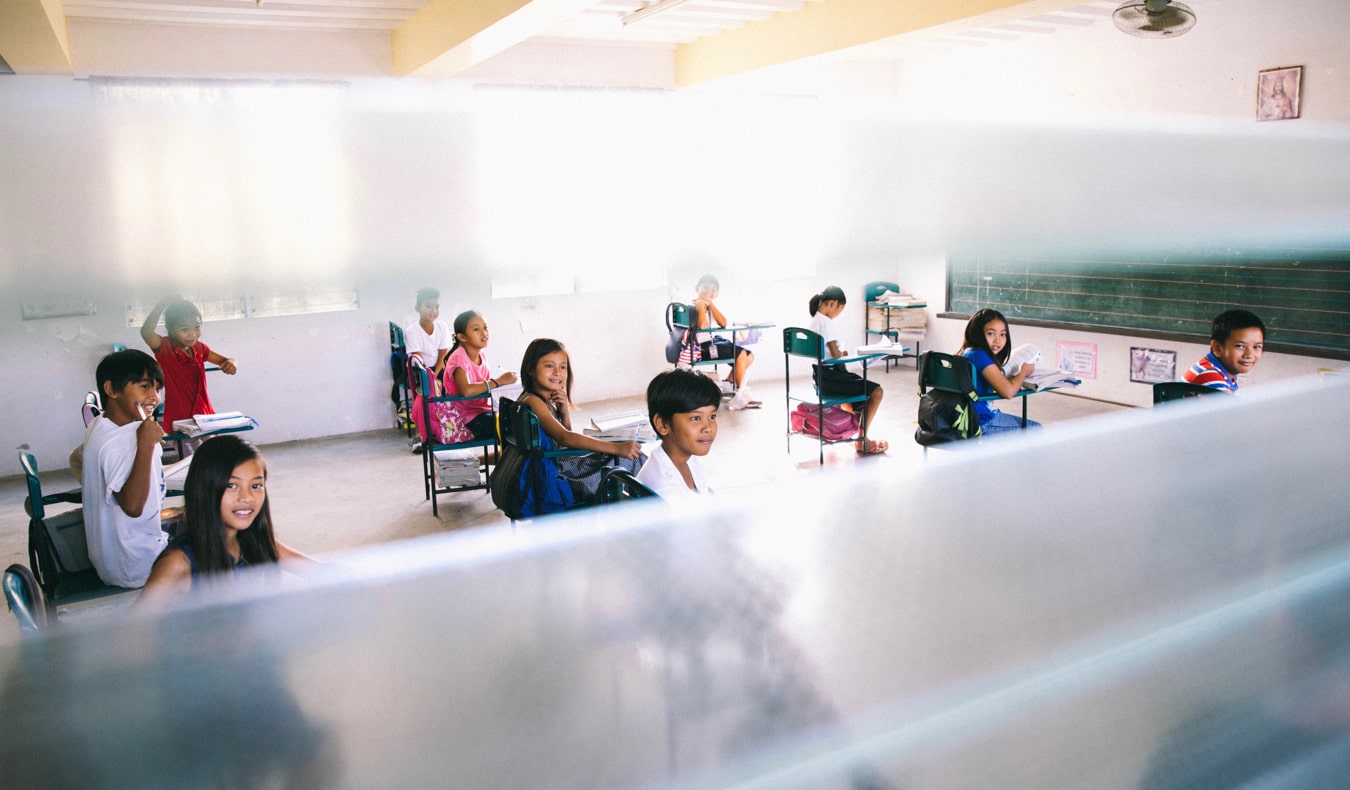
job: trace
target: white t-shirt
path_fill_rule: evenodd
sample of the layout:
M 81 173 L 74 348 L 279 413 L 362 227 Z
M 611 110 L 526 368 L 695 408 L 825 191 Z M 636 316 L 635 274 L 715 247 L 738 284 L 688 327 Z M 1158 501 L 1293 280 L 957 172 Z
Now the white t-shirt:
M 453 336 L 448 326 L 440 320 L 435 320 L 433 324 L 433 333 L 427 334 L 422 328 L 419 321 L 414 321 L 404 328 L 405 348 L 409 355 L 419 353 L 425 367 L 430 370 L 434 367 L 440 350 L 445 348 L 448 352 Z
M 90 560 L 104 583 L 131 588 L 144 586 L 154 562 L 167 543 L 167 536 L 161 529 L 160 514 L 165 492 L 162 467 L 162 448 L 156 445 L 153 451 L 149 491 L 140 516 L 135 519 L 125 514 L 113 495 L 121 491 L 130 475 L 136 453 L 138 421 L 119 426 L 101 415 L 89 427 L 83 455 L 84 526 Z
M 708 485 L 704 471 L 701 467 L 701 458 L 692 455 L 688 460 L 689 469 L 697 490 L 689 489 L 679 471 L 664 450 L 663 446 L 658 444 L 636 475 L 637 480 L 645 485 L 667 502 L 696 499 L 702 495 L 713 494 L 712 488 Z
M 839 339 L 835 322 L 822 312 L 818 312 L 812 319 L 808 328 L 821 336 L 825 351 L 825 357 L 830 359 L 829 343 L 833 341 L 837 343 Z M 842 344 L 839 349 L 843 350 Z

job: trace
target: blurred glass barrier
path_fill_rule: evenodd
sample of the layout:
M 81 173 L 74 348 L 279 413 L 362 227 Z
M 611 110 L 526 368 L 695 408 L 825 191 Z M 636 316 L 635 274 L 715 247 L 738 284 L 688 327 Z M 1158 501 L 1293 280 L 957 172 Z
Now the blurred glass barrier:
M 1350 773 L 1350 533 L 1350 385 L 1329 378 L 1140 410 L 931 453 L 925 468 L 901 475 L 865 465 L 804 477 L 790 489 L 751 490 L 681 513 L 640 501 L 522 525 L 383 546 L 337 557 L 316 580 L 230 591 L 159 617 L 134 617 L 56 629 L 3 651 L 2 763 L 10 786 L 617 787 L 1114 788 L 1336 785 Z

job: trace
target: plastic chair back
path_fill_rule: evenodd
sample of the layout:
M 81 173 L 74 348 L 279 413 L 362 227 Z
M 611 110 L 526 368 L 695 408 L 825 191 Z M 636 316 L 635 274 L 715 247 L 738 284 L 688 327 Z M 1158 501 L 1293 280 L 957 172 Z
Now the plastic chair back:
M 966 396 L 973 402 L 978 396 L 974 381 L 974 368 L 969 359 L 964 356 L 932 351 L 922 353 L 920 364 L 920 371 L 918 383 L 920 396 L 931 389 L 955 393 Z
M 1153 384 L 1153 404 L 1156 405 L 1161 403 L 1216 394 L 1227 394 L 1222 390 L 1182 381 L 1175 382 L 1161 382 Z
M 613 504 L 625 501 L 652 497 L 656 496 L 655 492 L 642 483 L 638 481 L 634 475 L 626 470 L 616 467 L 609 467 L 603 472 L 597 493 L 596 503 L 602 505 Z
M 28 634 L 35 633 L 45 628 L 48 622 L 47 614 L 36 579 L 28 568 L 20 564 L 13 564 L 4 571 L 3 578 L 4 594 L 10 609 L 18 622 L 21 632 Z
M 672 330 L 677 328 L 686 330 L 692 328 L 692 308 L 687 304 L 680 302 L 672 302 L 667 305 L 666 312 L 666 325 L 668 330 Z
M 789 355 L 807 358 L 819 363 L 823 361 L 824 345 L 820 335 L 810 330 L 797 327 L 788 327 L 783 330 L 784 353 Z
M 897 293 L 899 292 L 899 285 L 895 283 L 883 281 L 876 281 L 864 285 L 864 299 L 865 303 L 875 301 L 880 295 L 888 290 Z

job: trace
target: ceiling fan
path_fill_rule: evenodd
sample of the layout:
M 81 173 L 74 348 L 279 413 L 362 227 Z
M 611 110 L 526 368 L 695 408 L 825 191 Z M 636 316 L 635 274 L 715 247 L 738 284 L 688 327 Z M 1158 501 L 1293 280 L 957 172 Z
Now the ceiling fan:
M 1180 35 L 1190 30 L 1196 22 L 1196 16 L 1193 10 L 1185 4 L 1171 0 L 1127 0 L 1117 7 L 1111 16 L 1117 29 L 1134 36 L 1148 38 L 1168 38 Z

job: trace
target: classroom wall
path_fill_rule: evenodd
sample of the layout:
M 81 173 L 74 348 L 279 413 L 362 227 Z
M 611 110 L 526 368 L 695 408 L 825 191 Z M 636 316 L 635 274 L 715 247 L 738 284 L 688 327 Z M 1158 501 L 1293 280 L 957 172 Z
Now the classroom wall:
M 385 80 L 322 83 L 138 82 L 9 76 L 0 83 L 0 394 L 11 416 L 0 421 L 0 446 L 30 445 L 44 469 L 58 468 L 83 435 L 77 411 L 98 358 L 115 342 L 139 343 L 124 306 L 164 295 L 339 284 L 358 289 L 357 311 L 207 323 L 203 339 L 240 360 L 238 377 L 211 374 L 217 408 L 246 410 L 261 421 L 258 441 L 272 442 L 388 427 L 387 321 L 411 319 L 412 292 L 425 283 L 443 288 L 443 318 L 469 306 L 485 312 L 493 329 L 493 362 L 512 368 L 529 338 L 556 335 L 573 349 L 579 402 L 637 393 L 663 364 L 661 309 L 671 298 L 687 298 L 699 273 L 717 272 L 731 317 L 806 324 L 805 299 L 828 283 L 858 294 L 869 279 L 897 279 L 941 309 L 945 250 L 969 243 L 1109 243 L 1142 235 L 1165 242 L 1299 240 L 1341 231 L 1350 201 L 1350 134 L 1343 118 L 1314 115 L 1312 95 L 1303 121 L 1255 124 L 1244 110 L 1227 117 L 1114 112 L 1004 121 L 931 111 L 925 101 L 813 97 L 753 98 L 735 94 L 562 90 Z M 1127 403 L 1145 403 L 1147 389 L 1119 375 L 1130 344 L 1160 347 L 1157 341 L 1015 329 L 1018 338 L 1052 348 L 1057 338 L 1097 341 L 1102 369 L 1082 394 Z M 1099 56 L 1144 79 L 1178 69 L 1167 55 L 1138 56 L 1123 38 Z M 22 320 L 22 302 L 57 298 L 97 304 L 94 316 Z M 1252 383 L 1308 373 L 1325 361 L 1267 354 Z M 960 323 L 932 319 L 931 348 L 955 348 Z M 1248 63 L 1218 60 L 1216 80 L 1255 81 Z M 1350 58 L 1339 43 L 1308 55 L 1344 71 Z M 771 338 L 755 375 L 781 376 L 781 359 Z M 1116 90 L 1127 108 L 1135 91 L 1107 81 L 1097 91 L 1104 104 Z M 862 310 L 843 315 L 845 337 L 861 336 Z M 1204 350 L 1177 344 L 1179 366 Z M 19 472 L 16 458 L 0 456 L 0 475 Z

